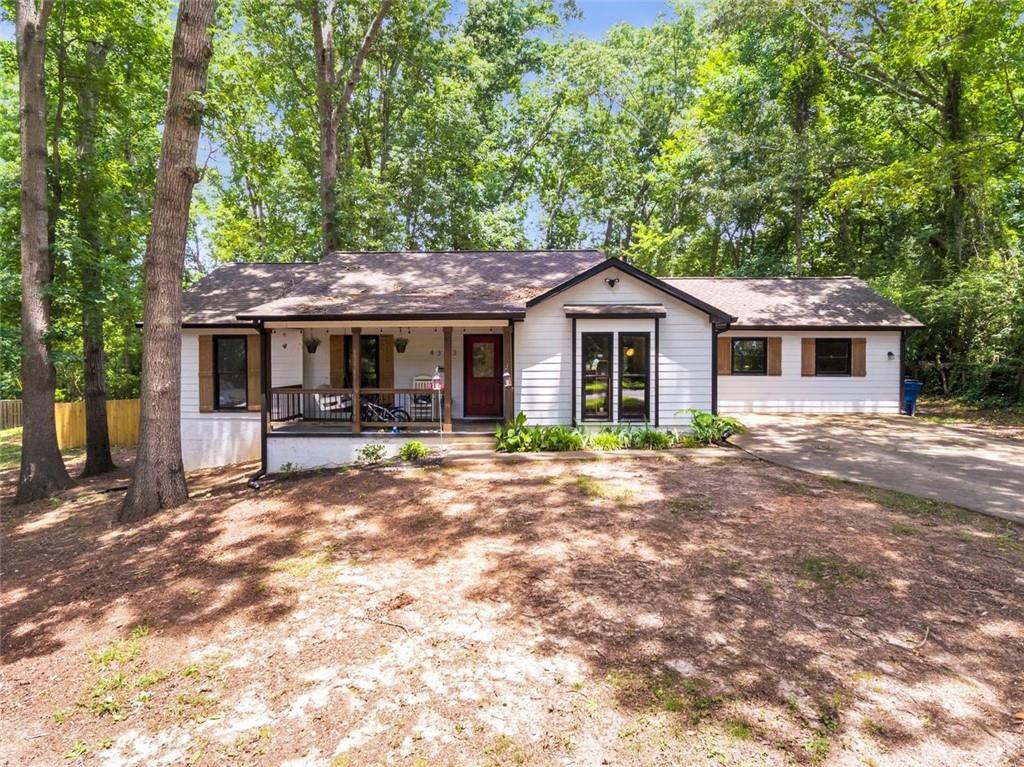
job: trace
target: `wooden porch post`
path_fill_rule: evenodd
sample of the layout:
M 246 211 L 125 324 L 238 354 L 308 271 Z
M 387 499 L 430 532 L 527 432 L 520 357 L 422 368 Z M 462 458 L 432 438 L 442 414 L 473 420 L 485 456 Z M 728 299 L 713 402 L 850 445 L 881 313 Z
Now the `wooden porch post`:
M 361 405 L 360 396 L 361 374 L 361 328 L 353 327 L 351 331 L 352 339 L 351 367 L 352 371 L 352 433 L 361 433 Z
M 452 388 L 454 380 L 453 346 L 452 341 L 452 327 L 443 327 L 443 336 L 444 383 L 443 398 L 443 424 L 442 431 L 452 432 Z
M 512 327 L 510 323 L 503 328 L 503 352 L 502 356 L 504 372 L 507 372 L 511 376 L 511 380 L 514 385 L 514 374 L 512 356 Z M 503 414 L 505 422 L 510 422 L 514 416 L 513 412 L 514 406 L 514 388 L 511 386 L 505 388 L 503 379 Z

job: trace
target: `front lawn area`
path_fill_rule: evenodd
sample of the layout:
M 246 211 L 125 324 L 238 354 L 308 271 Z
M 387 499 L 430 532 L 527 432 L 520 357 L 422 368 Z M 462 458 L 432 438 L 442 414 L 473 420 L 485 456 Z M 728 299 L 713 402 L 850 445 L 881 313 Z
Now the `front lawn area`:
M 1024 538 L 1019 527 L 928 501 L 827 481 L 753 460 L 736 450 L 712 449 L 601 457 L 548 455 L 421 467 L 335 471 L 270 480 L 258 494 L 245 488 L 242 470 L 208 474 L 193 485 L 195 499 L 134 529 L 111 525 L 120 494 L 96 492 L 123 483 L 123 475 L 97 479 L 26 510 L 3 507 L 4 737 L 0 763 L 20 764 L 559 765 L 729 764 L 734 765 L 1011 765 L 1024 758 Z
M 1019 440 L 1024 440 L 1024 404 L 990 406 L 970 405 L 947 399 L 932 397 L 923 397 L 919 402 L 917 416 L 926 420 L 946 425 L 971 427 L 1000 438 Z

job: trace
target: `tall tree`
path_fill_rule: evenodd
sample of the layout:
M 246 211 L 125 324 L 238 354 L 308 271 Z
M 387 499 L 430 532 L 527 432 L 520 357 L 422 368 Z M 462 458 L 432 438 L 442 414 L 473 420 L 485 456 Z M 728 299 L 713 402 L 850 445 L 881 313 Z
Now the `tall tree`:
M 188 494 L 181 454 L 180 423 L 180 336 L 182 279 L 192 191 L 200 176 L 196 161 L 202 114 L 202 95 L 205 89 L 212 48 L 215 0 L 180 0 L 172 52 L 172 64 L 150 235 L 144 259 L 143 355 L 139 441 L 134 473 L 118 517 L 121 522 L 135 521 L 187 501 Z
M 57 442 L 54 410 L 55 372 L 50 356 L 49 339 L 51 305 L 48 292 L 53 276 L 53 254 L 49 246 L 48 223 L 45 71 L 46 27 L 53 5 L 52 0 L 18 0 L 16 7 L 16 36 L 20 92 L 21 202 L 21 308 L 23 431 L 21 466 L 16 502 L 26 502 L 40 498 L 71 484 Z
M 79 272 L 84 366 L 86 433 L 86 460 L 82 476 L 91 476 L 112 470 L 115 466 L 111 454 L 107 418 L 103 307 L 103 244 L 99 233 L 98 190 L 96 160 L 97 94 L 99 76 L 106 64 L 109 43 L 89 40 L 86 45 L 86 75 L 75 80 L 79 118 L 77 141 L 77 156 L 79 168 L 79 180 L 77 192 L 77 223 L 80 242 Z
M 335 1 L 326 0 L 321 11 L 321 0 L 310 0 L 310 13 L 315 61 L 317 110 L 320 142 L 320 176 L 319 183 L 321 210 L 321 234 L 323 254 L 339 248 L 337 193 L 339 159 L 338 148 L 339 130 L 347 127 L 348 111 L 367 56 L 394 1 L 382 1 L 344 75 L 338 66 L 334 26 Z

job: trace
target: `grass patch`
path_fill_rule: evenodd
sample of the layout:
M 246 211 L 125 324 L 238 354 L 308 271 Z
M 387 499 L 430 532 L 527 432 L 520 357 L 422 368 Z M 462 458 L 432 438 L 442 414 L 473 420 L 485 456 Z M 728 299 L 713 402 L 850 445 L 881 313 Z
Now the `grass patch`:
M 901 536 L 910 536 L 914 535 L 919 531 L 914 526 L 902 523 L 897 523 L 892 526 L 891 530 L 893 534 Z
M 741 719 L 732 719 L 726 722 L 726 730 L 731 737 L 738 740 L 749 740 L 752 736 L 752 729 L 749 723 Z
M 95 664 L 101 667 L 107 667 L 114 663 L 124 665 L 133 662 L 142 648 L 143 642 L 149 633 L 149 628 L 144 625 L 139 625 L 133 630 L 128 638 L 123 640 L 117 640 L 101 650 L 90 653 L 90 660 Z
M 800 562 L 799 569 L 800 575 L 816 584 L 830 591 L 855 579 L 861 580 L 868 576 L 866 569 L 859 565 L 843 561 L 830 553 L 816 555 L 812 555 L 805 558 Z
M 522 765 L 527 764 L 528 756 L 524 748 L 505 735 L 499 735 L 491 746 L 485 749 L 484 754 L 491 759 L 485 764 L 492 765 Z
M 671 713 L 685 713 L 692 724 L 698 723 L 725 702 L 724 697 L 707 694 L 705 690 L 706 683 L 699 678 L 682 677 L 670 672 L 658 672 L 647 674 L 640 674 L 633 672 L 624 671 L 610 673 L 606 678 L 607 682 L 617 689 L 622 697 L 633 705 L 650 708 Z
M 706 511 L 712 509 L 712 503 L 710 499 L 704 496 L 692 495 L 694 496 L 680 496 L 672 498 L 667 501 L 668 508 L 671 513 L 676 514 L 692 513 Z
M 865 487 L 863 491 L 867 498 L 876 503 L 889 509 L 908 516 L 918 518 L 936 518 L 948 521 L 963 523 L 970 523 L 974 518 L 970 512 L 954 505 L 901 492 L 869 487 Z
M 316 552 L 306 552 L 298 556 L 277 563 L 272 566 L 272 570 L 285 573 L 294 578 L 306 578 L 319 572 L 333 563 L 333 548 L 329 545 Z
M 803 743 L 803 747 L 808 754 L 812 764 L 821 764 L 828 756 L 831 746 L 831 741 L 824 733 L 817 733 Z
M 604 497 L 605 491 L 601 483 L 592 477 L 587 475 L 577 475 L 576 480 L 577 489 L 584 495 L 589 498 L 599 498 Z

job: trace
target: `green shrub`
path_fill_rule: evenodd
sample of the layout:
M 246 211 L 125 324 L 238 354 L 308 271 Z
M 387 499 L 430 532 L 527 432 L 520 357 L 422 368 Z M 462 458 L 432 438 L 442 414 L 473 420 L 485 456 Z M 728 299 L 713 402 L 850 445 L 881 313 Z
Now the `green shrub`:
M 533 449 L 534 430 L 525 424 L 527 420 L 525 413 L 521 412 L 508 424 L 499 424 L 495 430 L 496 448 L 498 452 L 525 452 Z
M 604 451 L 617 450 L 622 447 L 621 433 L 617 430 L 605 429 L 591 436 L 591 444 L 595 449 Z
M 547 427 L 534 427 L 534 450 L 555 452 L 583 450 L 586 446 L 587 437 L 583 432 L 566 426 L 551 426 Z
M 399 458 L 406 461 L 410 461 L 420 459 L 429 455 L 429 448 L 422 442 L 418 440 L 413 440 L 402 445 L 398 453 Z
M 645 425 L 642 429 L 628 429 L 620 435 L 621 444 L 631 449 L 644 449 L 649 450 L 666 449 L 672 445 L 672 437 L 667 433 Z
M 741 422 L 734 418 L 716 415 L 706 411 L 690 409 L 682 411 L 691 415 L 691 433 L 694 439 L 700 444 L 705 445 L 723 443 L 731 434 L 743 434 L 747 429 Z
M 382 461 L 385 457 L 386 453 L 386 449 L 383 444 L 375 443 L 368 443 L 358 450 L 356 454 L 356 460 L 360 463 L 376 463 Z

